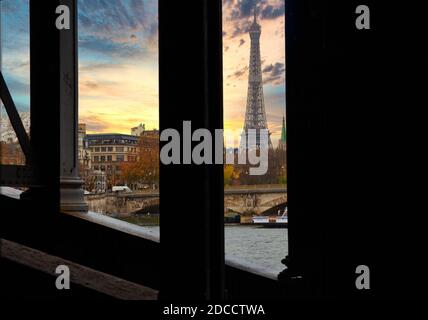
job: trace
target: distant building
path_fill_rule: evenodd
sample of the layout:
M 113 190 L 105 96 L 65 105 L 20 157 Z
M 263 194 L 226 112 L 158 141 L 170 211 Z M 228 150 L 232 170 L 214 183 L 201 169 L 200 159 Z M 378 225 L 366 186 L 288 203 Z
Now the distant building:
M 145 131 L 140 135 L 139 140 L 139 156 L 141 161 L 142 167 L 146 168 L 145 172 L 144 183 L 137 183 L 135 187 L 138 189 L 145 186 L 150 185 L 150 187 L 157 188 L 159 184 L 159 140 L 160 137 L 159 130 L 154 129 Z
M 159 130 L 155 129 L 151 130 L 146 130 L 142 132 L 139 136 L 142 137 L 148 137 L 159 138 L 160 135 Z
M 141 135 L 145 130 L 145 125 L 140 123 L 139 126 L 135 127 L 131 129 L 131 135 L 136 136 L 141 136 Z
M 159 136 L 159 131 L 154 129 L 154 130 L 145 131 L 139 136 L 140 140 L 139 145 L 141 150 L 140 154 L 143 155 L 148 152 L 158 152 L 159 150 L 159 140 L 160 134 Z
M 108 186 L 108 188 L 122 182 L 120 180 L 121 169 L 120 164 L 127 162 L 134 162 L 138 160 L 139 150 L 139 137 L 131 135 L 112 133 L 106 134 L 90 134 L 86 135 L 86 138 L 91 155 L 91 168 L 93 172 L 104 172 L 106 177 Z
M 18 142 L 9 139 L 8 142 L 1 141 L 0 144 L 0 164 L 7 165 L 24 165 L 26 164 L 26 160 L 24 155 Z
M 112 186 L 125 184 L 124 178 L 121 171 L 124 163 L 136 162 L 144 158 L 150 162 L 158 156 L 159 152 L 159 130 L 145 130 L 145 125 L 141 124 L 131 129 L 131 135 L 115 133 L 95 134 L 86 134 L 86 124 L 79 124 L 79 138 L 78 142 L 79 154 L 79 162 L 84 168 L 88 168 L 86 176 L 82 176 L 85 180 L 88 191 L 95 191 L 102 192 L 111 189 Z M 138 188 L 138 183 L 134 183 L 130 188 Z
M 83 179 L 88 176 L 90 168 L 91 168 L 91 154 L 86 137 L 86 124 L 79 124 L 78 127 L 78 149 L 79 173 L 80 175 Z

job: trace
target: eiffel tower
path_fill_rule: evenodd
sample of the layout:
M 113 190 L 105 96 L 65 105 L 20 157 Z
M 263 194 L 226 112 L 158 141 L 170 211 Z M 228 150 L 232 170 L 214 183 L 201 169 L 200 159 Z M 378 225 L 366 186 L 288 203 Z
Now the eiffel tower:
M 260 149 L 260 130 L 264 129 L 268 130 L 265 108 L 264 99 L 261 64 L 260 45 L 261 26 L 257 23 L 256 12 L 256 7 L 254 10 L 254 19 L 249 29 L 249 33 L 251 41 L 251 47 L 249 69 L 249 78 L 247 100 L 244 129 L 241 135 L 240 150 L 255 149 Z M 269 148 L 273 148 L 269 132 L 268 143 Z M 250 132 L 247 131 L 250 129 L 256 129 L 256 137 Z

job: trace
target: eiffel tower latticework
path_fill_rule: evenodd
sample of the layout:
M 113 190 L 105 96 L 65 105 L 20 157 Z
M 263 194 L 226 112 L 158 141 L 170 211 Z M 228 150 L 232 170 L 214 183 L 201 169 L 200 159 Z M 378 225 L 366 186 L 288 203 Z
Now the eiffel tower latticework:
M 249 29 L 249 33 L 251 41 L 251 45 L 249 69 L 249 77 L 244 129 L 241 135 L 240 150 L 258 148 L 260 147 L 260 130 L 264 129 L 268 130 L 264 100 L 263 85 L 261 63 L 260 45 L 261 27 L 257 22 L 256 14 L 256 10 L 254 10 L 254 19 Z M 257 145 L 251 145 L 249 129 L 257 129 L 257 134 L 255 140 Z M 269 133 L 268 143 L 270 148 L 272 148 L 272 144 Z

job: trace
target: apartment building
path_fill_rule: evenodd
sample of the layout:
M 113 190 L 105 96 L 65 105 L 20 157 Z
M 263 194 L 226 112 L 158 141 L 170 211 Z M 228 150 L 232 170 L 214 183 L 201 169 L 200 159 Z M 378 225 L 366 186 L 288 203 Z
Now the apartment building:
M 101 171 L 105 173 L 108 187 L 120 183 L 121 164 L 125 162 L 134 162 L 138 160 L 139 149 L 138 151 L 139 137 L 130 135 L 111 133 L 107 134 L 90 134 L 86 135 L 86 138 L 91 155 L 91 169 L 95 172 Z

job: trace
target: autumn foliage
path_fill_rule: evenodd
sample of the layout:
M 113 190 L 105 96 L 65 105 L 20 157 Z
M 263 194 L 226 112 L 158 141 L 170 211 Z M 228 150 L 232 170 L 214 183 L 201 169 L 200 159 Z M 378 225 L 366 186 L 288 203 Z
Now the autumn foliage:
M 136 161 L 130 162 L 125 162 L 121 164 L 121 173 L 120 178 L 128 185 L 144 184 L 157 186 L 159 182 L 159 135 L 154 134 L 150 135 L 144 135 L 140 137 L 138 148 L 138 155 Z

